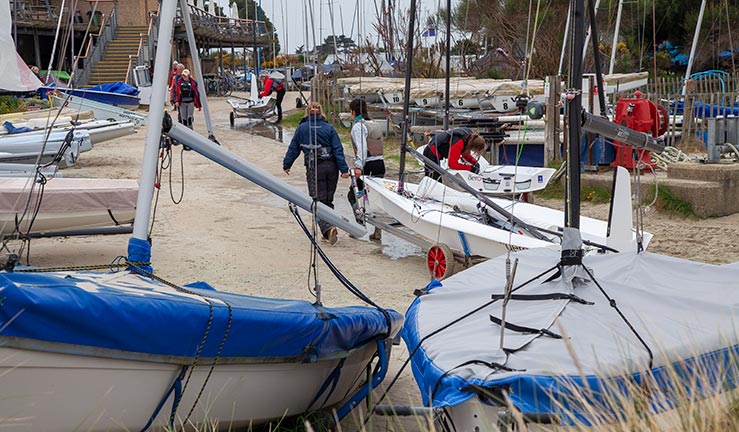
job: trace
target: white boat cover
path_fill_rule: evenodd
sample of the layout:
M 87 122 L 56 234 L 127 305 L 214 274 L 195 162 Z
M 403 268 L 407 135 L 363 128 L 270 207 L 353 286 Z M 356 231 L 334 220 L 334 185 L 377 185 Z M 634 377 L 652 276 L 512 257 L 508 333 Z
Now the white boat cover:
M 0 91 L 11 92 L 31 92 L 37 90 L 42 84 L 40 80 L 36 77 L 25 62 L 18 54 L 15 49 L 15 44 L 11 34 L 12 24 L 12 17 L 10 9 L 10 1 L 3 1 L 0 5 Z
M 711 265 L 650 253 L 627 253 L 585 256 L 583 262 L 603 290 L 612 298 L 627 320 L 621 318 L 594 281 L 576 280 L 576 286 L 559 278 L 546 282 L 555 273 L 546 271 L 559 263 L 561 252 L 548 249 L 533 249 L 511 255 L 519 260 L 512 297 L 507 307 L 503 350 L 500 346 L 502 303 L 499 299 L 504 292 L 506 260 L 504 256 L 479 264 L 444 281 L 432 283 L 429 293 L 416 299 L 407 311 L 403 337 L 412 356 L 413 371 L 426 406 L 456 406 L 477 395 L 508 392 L 511 402 L 525 413 L 549 413 L 571 418 L 573 408 L 566 395 L 588 384 L 598 398 L 598 390 L 604 390 L 605 379 L 639 380 L 649 371 L 658 379 L 667 380 L 665 366 L 674 365 L 682 374 L 702 370 L 701 375 L 714 373 L 728 389 L 736 387 L 737 367 L 731 367 L 737 355 L 739 332 L 739 263 L 723 266 Z M 523 283 L 541 274 L 545 275 L 527 284 Z M 477 312 L 461 318 L 479 307 Z M 652 360 L 646 346 L 653 352 Z
M 138 189 L 138 181 L 132 179 L 54 178 L 45 185 L 43 197 L 39 213 L 64 213 L 105 210 L 127 210 L 135 208 Z M 29 179 L 21 178 L 0 178 L 0 213 L 15 213 L 23 210 L 26 204 L 30 187 Z
M 494 79 L 476 79 L 465 77 L 454 78 L 450 82 L 450 97 L 457 98 L 464 98 L 482 96 L 508 95 L 515 96 L 522 92 L 522 86 L 521 81 L 513 81 L 509 79 L 498 80 Z M 336 83 L 343 86 L 348 93 L 354 95 L 375 93 L 381 90 L 387 93 L 404 91 L 406 81 L 402 78 L 374 77 L 352 77 L 350 78 L 339 78 Z M 444 92 L 445 86 L 444 79 L 413 78 L 411 82 L 411 98 L 433 97 Z M 528 93 L 535 95 L 543 94 L 545 83 L 541 80 L 528 80 Z

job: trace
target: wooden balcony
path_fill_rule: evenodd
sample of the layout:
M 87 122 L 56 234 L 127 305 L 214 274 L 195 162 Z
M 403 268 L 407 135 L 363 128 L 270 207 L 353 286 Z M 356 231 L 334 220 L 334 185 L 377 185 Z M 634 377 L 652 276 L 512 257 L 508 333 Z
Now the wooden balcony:
M 190 5 L 190 10 L 194 33 L 199 45 L 214 47 L 219 44 L 228 45 L 234 44 L 238 46 L 246 45 L 250 47 L 255 46 L 264 47 L 272 45 L 272 34 L 268 32 L 264 22 L 244 19 L 235 19 L 212 15 L 205 11 Z M 177 38 L 186 39 L 184 22 L 178 12 L 175 30 Z

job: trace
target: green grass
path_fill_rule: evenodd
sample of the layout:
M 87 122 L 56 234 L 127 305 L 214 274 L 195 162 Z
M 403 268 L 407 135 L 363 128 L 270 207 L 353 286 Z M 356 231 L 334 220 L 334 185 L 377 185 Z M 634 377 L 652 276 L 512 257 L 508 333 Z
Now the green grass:
M 665 186 L 660 184 L 658 187 L 658 198 L 656 206 L 659 210 L 680 215 L 687 218 L 700 219 L 695 213 L 690 203 L 676 196 Z M 653 199 L 653 192 L 650 200 Z
M 300 121 L 304 116 L 304 110 L 299 110 L 288 114 L 283 117 L 282 125 L 287 128 L 296 129 Z

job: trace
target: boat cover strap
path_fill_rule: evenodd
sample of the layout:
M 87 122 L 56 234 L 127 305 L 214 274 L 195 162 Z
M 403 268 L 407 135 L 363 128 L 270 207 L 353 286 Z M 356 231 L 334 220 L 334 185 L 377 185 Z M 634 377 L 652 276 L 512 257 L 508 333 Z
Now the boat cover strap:
M 334 391 L 339 380 L 341 374 L 341 370 L 345 362 L 346 358 L 342 358 L 326 379 L 308 406 L 306 412 L 310 411 L 323 393 L 324 393 L 330 384 L 331 388 L 326 395 L 324 399 L 324 404 L 326 403 Z M 320 406 L 323 407 L 323 404 Z
M 506 321 L 504 325 L 505 328 L 516 332 L 530 334 L 541 334 L 549 336 L 556 339 L 561 339 L 562 336 L 544 328 L 540 329 L 530 328 L 532 327 L 520 326 Z M 490 314 L 490 320 L 494 323 L 498 325 L 502 325 L 502 320 Z
M 141 432 L 147 431 L 156 418 L 171 394 L 174 392 L 174 398 L 170 417 L 169 428 L 174 431 L 174 420 L 177 408 L 179 404 L 182 394 L 182 381 L 184 378 L 188 369 L 188 365 L 183 365 L 179 374 L 163 397 L 144 427 L 142 428 Z
M 550 293 L 546 294 L 514 294 L 510 295 L 510 300 L 534 301 L 547 300 L 569 300 L 586 305 L 593 305 L 595 302 L 588 301 L 570 293 Z M 490 297 L 494 300 L 500 300 L 505 299 L 505 294 L 494 294 Z

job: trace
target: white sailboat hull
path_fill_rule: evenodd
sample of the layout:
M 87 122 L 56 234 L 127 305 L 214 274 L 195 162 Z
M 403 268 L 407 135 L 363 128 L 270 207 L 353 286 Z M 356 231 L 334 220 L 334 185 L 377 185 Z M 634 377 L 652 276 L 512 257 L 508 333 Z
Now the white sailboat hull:
M 507 231 L 454 215 L 454 205 L 451 201 L 444 204 L 437 201 L 424 201 L 418 209 L 415 201 L 396 194 L 397 182 L 390 180 L 364 177 L 365 183 L 371 191 L 370 202 L 408 228 L 433 242 L 443 243 L 459 251 L 465 250 L 460 234 L 463 233 L 470 254 L 489 258 L 498 256 L 512 250 L 555 246 L 555 244 L 519 234 L 512 234 Z M 418 189 L 417 185 L 405 183 L 405 187 L 415 193 Z
M 468 194 L 451 189 L 433 180 L 426 178 L 419 185 L 404 183 L 404 189 L 416 197 L 410 198 L 397 194 L 397 181 L 373 178 L 364 178 L 365 183 L 371 191 L 370 203 L 416 233 L 435 243 L 444 243 L 458 251 L 466 251 L 462 239 L 464 237 L 469 254 L 489 258 L 496 257 L 510 250 L 519 250 L 544 247 L 560 249 L 559 240 L 555 235 L 549 236 L 551 241 L 541 240 L 530 236 L 517 229 L 513 231 L 481 222 L 476 217 L 480 212 L 478 208 L 479 200 Z M 564 213 L 558 210 L 505 199 L 491 198 L 495 203 L 529 225 L 555 232 L 564 222 Z M 602 245 L 607 245 L 608 224 L 604 221 L 581 216 L 580 225 L 583 240 Z M 645 249 L 653 236 L 645 231 L 643 242 Z M 486 212 L 492 217 L 502 218 L 494 210 L 486 208 Z M 631 242 L 636 243 L 636 233 L 632 230 Z
M 156 359 L 152 361 L 117 359 L 91 356 L 53 353 L 2 347 L 0 351 L 0 374 L 5 389 L 0 406 L 0 423 L 6 431 L 72 431 L 142 430 L 179 373 L 182 365 Z M 220 428 L 244 427 L 305 412 L 340 359 L 311 363 L 268 363 L 218 364 L 209 378 L 204 391 L 190 419 L 194 423 L 217 422 Z M 362 383 L 365 369 L 375 350 L 372 343 L 348 355 L 345 361 L 339 381 L 325 406 L 337 405 Z M 181 426 L 208 374 L 211 362 L 204 360 L 202 365 L 195 368 L 179 406 L 176 426 Z M 172 401 L 171 396 L 154 421 L 152 430 L 163 430 L 169 420 Z
M 98 102 L 73 95 L 65 96 L 60 96 L 52 95 L 52 104 L 55 108 L 63 106 L 72 109 L 92 111 L 95 119 L 101 120 L 106 119 L 111 119 L 121 121 L 129 121 L 133 122 L 135 128 L 143 127 L 147 116 L 145 116 L 130 110 Z

